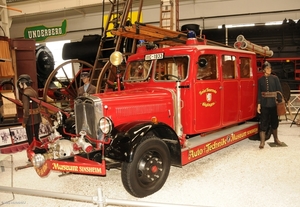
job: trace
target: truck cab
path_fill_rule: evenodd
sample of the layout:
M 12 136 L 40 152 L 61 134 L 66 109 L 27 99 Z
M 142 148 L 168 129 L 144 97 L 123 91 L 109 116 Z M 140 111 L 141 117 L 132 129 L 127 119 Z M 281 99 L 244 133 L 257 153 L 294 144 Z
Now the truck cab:
M 139 48 L 137 54 L 130 56 L 124 78 L 124 86 L 126 90 L 149 89 L 161 88 L 166 91 L 172 91 L 175 97 L 177 96 L 176 91 L 177 83 L 179 81 L 180 103 L 174 103 L 175 109 L 168 109 L 172 112 L 178 111 L 181 115 L 181 120 L 176 120 L 182 124 L 182 133 L 188 135 L 198 134 L 246 121 L 256 116 L 257 78 L 256 69 L 256 54 L 251 52 L 222 47 L 204 45 L 190 38 L 185 46 L 169 47 L 147 50 L 145 46 Z M 164 121 L 170 126 L 174 128 L 176 122 L 174 120 Z M 175 117 L 176 113 L 171 115 Z M 149 109 L 153 108 L 149 105 Z

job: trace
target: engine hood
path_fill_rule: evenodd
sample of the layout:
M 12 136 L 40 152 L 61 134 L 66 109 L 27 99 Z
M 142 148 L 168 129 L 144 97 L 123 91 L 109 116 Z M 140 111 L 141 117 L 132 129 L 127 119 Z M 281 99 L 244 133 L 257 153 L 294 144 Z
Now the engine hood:
M 173 121 L 175 94 L 173 90 L 166 89 L 162 88 L 149 88 L 145 89 L 137 89 L 127 90 L 116 92 L 111 92 L 93 95 L 101 99 L 103 110 L 103 115 L 111 118 L 115 126 L 124 123 L 131 121 L 150 121 L 152 117 L 157 117 L 158 121 L 162 121 L 171 125 L 172 126 Z

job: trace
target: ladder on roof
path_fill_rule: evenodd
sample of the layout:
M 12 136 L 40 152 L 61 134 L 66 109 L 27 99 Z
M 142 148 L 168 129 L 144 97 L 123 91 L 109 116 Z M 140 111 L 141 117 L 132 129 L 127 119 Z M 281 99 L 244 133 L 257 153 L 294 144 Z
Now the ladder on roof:
M 179 0 L 161 0 L 160 11 L 160 27 L 166 29 L 172 30 L 175 31 L 179 31 Z
M 91 83 L 96 86 L 97 93 L 104 92 L 108 89 L 109 83 L 115 83 L 117 76 L 117 69 L 110 63 L 109 58 L 114 51 L 118 51 L 122 50 L 124 42 L 124 37 L 116 36 L 111 35 L 112 30 L 122 28 L 129 25 L 128 18 L 129 13 L 132 6 L 132 0 L 109 0 L 111 6 L 105 26 L 103 29 L 103 33 L 98 49 L 92 70 L 90 73 L 91 75 Z M 138 20 L 140 19 L 140 15 L 143 2 L 142 0 L 140 2 L 138 16 Z M 135 50 L 136 41 L 134 40 L 131 50 L 129 53 L 133 53 Z
M 157 45 L 165 45 L 170 46 L 185 45 L 188 38 L 187 39 L 187 34 L 179 31 L 174 31 L 156 26 L 153 25 L 136 22 L 132 26 L 128 27 L 125 26 L 125 29 L 120 29 L 114 30 L 111 32 L 115 35 L 134 39 L 144 40 L 147 42 L 151 42 Z M 197 41 L 201 44 L 207 45 L 211 45 L 224 47 L 231 48 L 231 47 L 224 45 L 224 44 L 205 39 L 205 37 L 196 37 Z

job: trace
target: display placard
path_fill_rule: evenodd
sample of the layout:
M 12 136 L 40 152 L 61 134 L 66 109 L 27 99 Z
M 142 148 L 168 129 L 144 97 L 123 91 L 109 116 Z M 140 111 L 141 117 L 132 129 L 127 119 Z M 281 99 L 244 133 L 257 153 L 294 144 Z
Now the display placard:
M 9 129 L 0 129 L 0 146 L 3 146 L 12 144 L 12 141 Z
M 27 137 L 25 128 L 21 126 L 16 127 L 10 128 L 10 132 L 12 139 L 13 143 L 18 143 L 22 142 L 27 141 Z
M 49 135 L 50 133 L 51 135 L 52 128 L 51 130 L 51 126 L 50 124 L 47 120 L 43 119 L 43 122 L 40 123 L 39 134 L 39 138 L 43 138 Z

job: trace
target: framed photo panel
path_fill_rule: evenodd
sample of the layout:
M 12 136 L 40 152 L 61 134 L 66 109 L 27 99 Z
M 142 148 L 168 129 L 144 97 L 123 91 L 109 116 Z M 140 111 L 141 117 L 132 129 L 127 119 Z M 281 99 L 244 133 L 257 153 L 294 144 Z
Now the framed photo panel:
M 48 121 L 44 121 L 40 123 L 39 134 L 39 138 L 43 138 L 51 134 L 51 129 L 52 131 L 50 123 Z
M 10 132 L 12 139 L 13 143 L 18 143 L 22 142 L 27 141 L 27 137 L 25 128 L 21 127 L 23 126 L 20 126 L 16 127 L 10 128 Z
M 12 144 L 12 141 L 9 129 L 0 129 L 0 146 L 3 146 Z

